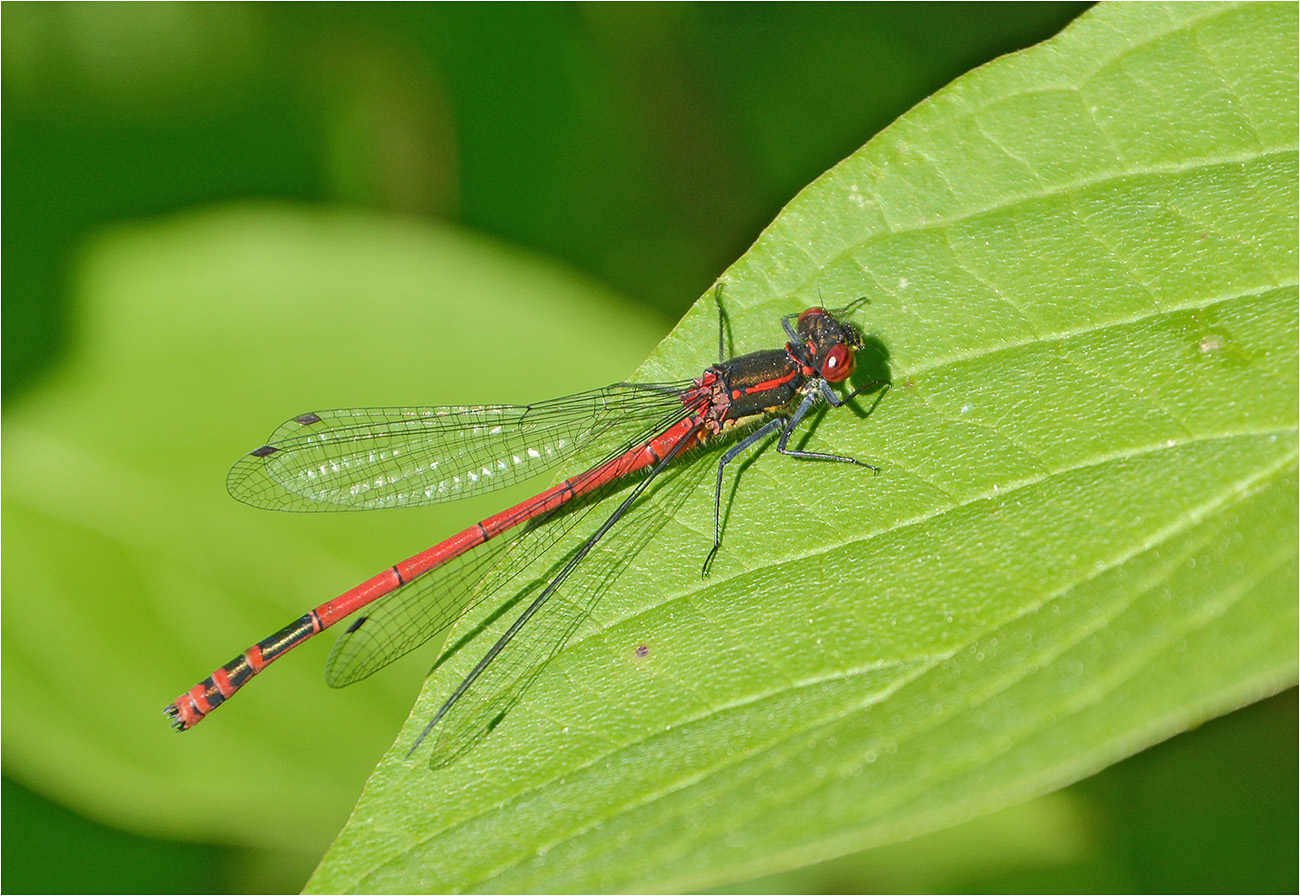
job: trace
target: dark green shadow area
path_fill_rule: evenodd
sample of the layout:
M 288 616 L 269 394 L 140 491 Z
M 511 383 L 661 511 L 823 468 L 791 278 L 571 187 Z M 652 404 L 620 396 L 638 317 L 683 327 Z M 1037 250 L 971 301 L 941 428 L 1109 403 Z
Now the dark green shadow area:
M 1119 889 L 1132 891 L 1210 893 L 1228 892 L 1295 893 L 1300 877 L 1296 846 L 1300 833 L 1295 800 L 1300 781 L 1297 771 L 1297 690 L 1293 689 L 1223 717 L 1141 753 L 1076 786 L 1077 791 L 1104 809 L 1106 853 L 1124 875 Z M 1006 889 L 992 880 L 987 892 Z
M 5 859 L 3 881 L 5 893 L 147 893 L 152 892 L 197 893 L 230 891 L 232 883 L 225 871 L 231 851 L 211 845 L 186 844 L 135 835 L 91 821 L 39 796 L 6 776 L 0 791 L 0 802 L 3 806 L 2 851 Z

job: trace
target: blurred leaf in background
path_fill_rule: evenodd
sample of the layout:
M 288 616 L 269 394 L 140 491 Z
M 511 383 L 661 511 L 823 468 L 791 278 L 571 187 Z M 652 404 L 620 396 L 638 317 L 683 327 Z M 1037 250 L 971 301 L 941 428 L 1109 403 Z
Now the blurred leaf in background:
M 398 729 L 429 660 L 416 659 L 350 691 L 328 692 L 319 673 L 328 643 L 305 648 L 219 720 L 178 741 L 156 711 L 198 676 L 311 604 L 497 505 L 327 521 L 262 515 L 231 504 L 221 488 L 225 466 L 288 414 L 325 405 L 529 400 L 622 378 L 798 190 L 925 96 L 985 60 L 1050 37 L 1082 10 L 1078 5 L 461 6 L 457 5 L 8 5 L 3 6 L 4 294 L 3 310 L 5 771 L 27 788 L 114 828 L 229 846 L 207 854 L 102 830 L 5 784 L 4 815 L 6 890 L 296 890 L 346 816 L 368 771 Z M 1241 763 L 1294 794 L 1294 696 L 1219 721 L 1060 794 L 931 840 L 977 859 L 988 851 L 960 843 L 1010 843 L 1034 827 L 1058 834 L 1059 848 L 1011 850 L 1001 868 L 979 860 L 944 877 L 906 877 L 910 853 L 876 850 L 827 889 L 946 887 L 1030 888 L 1054 873 L 1061 888 L 1186 889 L 1186 868 L 1146 822 L 1184 812 L 1200 836 L 1224 843 L 1256 824 L 1282 841 L 1266 863 L 1248 849 L 1200 852 L 1225 880 L 1249 863 L 1259 890 L 1294 879 L 1295 810 L 1239 783 Z M 1189 805 L 1108 781 L 1156 755 L 1180 756 L 1166 773 L 1208 802 Z M 110 853 L 117 869 L 139 869 L 134 881 L 71 871 Z M 1083 802 L 1095 824 L 1081 829 L 1071 808 Z M 815 876 L 788 880 L 789 889 L 812 889 Z
M 86 237 L 105 223 L 249 196 L 336 202 L 445 218 L 554 255 L 676 318 L 796 192 L 914 103 L 973 66 L 1051 35 L 1084 8 L 1081 4 L 810 6 L 456 5 L 14 5 L 4 7 L 4 146 L 9 177 L 4 199 L 11 223 L 3 239 L 6 270 L 4 389 L 21 389 L 61 347 L 67 334 L 70 268 Z

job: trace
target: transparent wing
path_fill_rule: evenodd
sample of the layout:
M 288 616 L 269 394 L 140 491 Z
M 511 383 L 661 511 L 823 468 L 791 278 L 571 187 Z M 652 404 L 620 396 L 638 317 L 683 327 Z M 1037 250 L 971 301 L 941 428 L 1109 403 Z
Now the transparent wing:
M 459 617 L 488 597 L 506 594 L 525 588 L 517 581 L 580 521 L 600 497 L 597 493 L 547 513 L 511 533 L 507 533 L 404 584 L 352 622 L 336 642 L 326 665 L 326 680 L 332 687 L 342 687 L 367 677 L 450 627 Z M 671 411 L 647 424 L 643 419 L 637 432 L 609 452 L 610 459 L 666 430 L 689 413 L 676 399 Z
M 326 682 L 332 687 L 343 687 L 365 678 L 451 627 L 460 617 L 516 579 L 581 520 L 585 506 L 562 514 L 557 510 L 438 567 L 404 585 L 374 604 L 372 609 L 352 622 L 337 640 L 326 663 Z M 491 588 L 487 587 L 486 572 L 500 565 L 502 569 Z
M 554 656 L 561 652 L 580 625 L 588 618 L 612 582 L 622 574 L 643 546 L 676 514 L 684 502 L 714 468 L 707 460 L 687 458 L 658 477 L 651 492 L 644 496 L 566 578 L 557 580 L 581 545 L 544 567 L 534 570 L 513 608 L 520 611 L 545 590 L 555 589 L 543 607 L 436 722 L 430 734 L 434 744 L 429 761 L 432 768 L 446 766 L 470 750 L 499 725 Z M 515 579 L 509 569 L 498 566 L 487 573 L 485 588 L 496 590 L 502 572 Z M 495 626 L 475 641 L 487 643 L 501 631 Z M 700 558 L 706 556 L 706 545 L 701 545 Z
M 226 482 L 232 497 L 256 507 L 288 511 L 344 511 L 431 504 L 493 491 L 548 471 L 597 438 L 619 444 L 681 404 L 680 395 L 690 381 L 663 385 L 623 384 L 523 406 L 422 407 L 330 410 L 299 415 L 276 428 L 265 444 L 234 463 Z

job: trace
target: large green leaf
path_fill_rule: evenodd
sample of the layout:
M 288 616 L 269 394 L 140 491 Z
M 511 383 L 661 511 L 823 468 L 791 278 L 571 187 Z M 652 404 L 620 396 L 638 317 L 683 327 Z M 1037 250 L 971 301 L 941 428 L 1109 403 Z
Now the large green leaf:
M 880 477 L 763 456 L 728 493 L 727 539 L 708 579 L 698 576 L 713 520 L 706 461 L 691 466 L 643 508 L 631 537 L 636 555 L 608 552 L 597 577 L 631 564 L 496 729 L 459 761 L 431 771 L 426 747 L 406 757 L 416 734 L 499 629 L 490 629 L 440 667 L 310 886 L 321 891 L 682 889 L 749 877 L 942 827 L 1063 785 L 1178 731 L 1293 682 L 1296 664 L 1297 283 L 1296 8 L 1291 5 L 1102 5 L 1051 42 L 976 70 L 916 109 L 800 194 L 725 277 L 738 351 L 776 343 L 780 314 L 868 294 L 861 319 L 887 353 L 896 386 L 869 419 L 828 412 L 808 444 L 878 462 Z M 696 370 L 714 355 L 712 306 L 698 306 L 642 370 L 647 379 Z

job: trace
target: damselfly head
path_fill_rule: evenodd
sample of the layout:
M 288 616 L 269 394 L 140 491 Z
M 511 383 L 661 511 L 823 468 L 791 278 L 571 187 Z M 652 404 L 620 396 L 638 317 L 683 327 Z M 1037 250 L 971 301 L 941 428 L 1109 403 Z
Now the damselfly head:
M 863 338 L 856 328 L 837 319 L 836 313 L 817 306 L 803 312 L 797 320 L 796 329 L 808 352 L 810 365 L 824 379 L 833 383 L 843 382 L 852 374 L 854 367 L 854 352 L 863 346 Z

